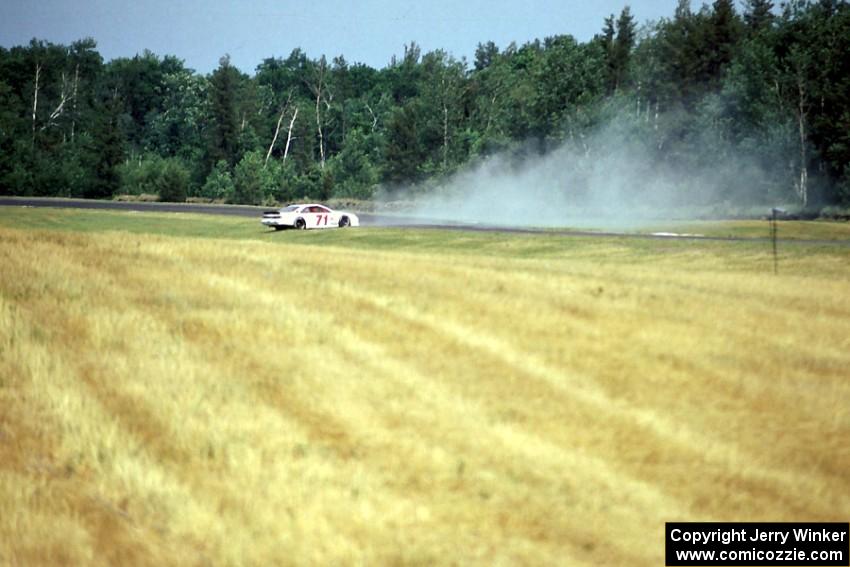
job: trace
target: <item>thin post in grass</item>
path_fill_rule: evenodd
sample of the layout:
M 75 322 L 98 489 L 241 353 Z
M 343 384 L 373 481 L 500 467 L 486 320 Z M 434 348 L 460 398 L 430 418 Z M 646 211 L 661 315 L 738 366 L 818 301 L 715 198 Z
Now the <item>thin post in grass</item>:
M 777 215 L 787 212 L 783 209 L 775 207 L 771 209 L 769 218 L 770 230 L 770 235 L 772 243 L 774 274 L 778 276 L 778 262 L 777 239 L 778 228 Z

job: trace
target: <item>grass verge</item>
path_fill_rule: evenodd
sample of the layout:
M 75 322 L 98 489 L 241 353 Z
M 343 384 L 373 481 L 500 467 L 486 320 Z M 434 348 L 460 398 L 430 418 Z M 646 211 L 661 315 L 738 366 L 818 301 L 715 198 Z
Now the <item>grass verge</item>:
M 763 243 L 654 240 L 370 229 L 271 233 L 245 219 L 27 209 L 0 213 L 0 507 L 0 563 L 98 565 L 436 564 L 661 564 L 664 521 L 844 520 L 850 505 L 850 385 L 845 379 L 850 357 L 850 249 L 803 243 L 783 247 L 778 277 Z

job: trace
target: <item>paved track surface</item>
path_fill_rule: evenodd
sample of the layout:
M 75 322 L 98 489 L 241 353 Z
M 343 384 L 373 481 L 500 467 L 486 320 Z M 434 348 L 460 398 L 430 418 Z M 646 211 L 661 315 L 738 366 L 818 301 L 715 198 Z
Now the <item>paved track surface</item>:
M 667 240 L 676 239 L 726 241 L 769 242 L 769 238 L 748 238 L 701 236 L 695 235 L 644 234 L 600 231 L 566 230 L 500 226 L 462 223 L 449 221 L 432 220 L 394 215 L 383 215 L 371 213 L 357 213 L 362 226 L 396 228 L 419 228 L 442 229 L 482 232 L 503 232 L 529 234 L 543 234 L 585 237 L 613 237 Z M 240 205 L 224 205 L 181 203 L 135 202 L 76 199 L 21 197 L 0 197 L 0 206 L 41 207 L 177 213 L 206 214 L 250 217 L 259 219 L 267 207 Z M 792 244 L 799 243 L 833 245 L 850 247 L 850 240 L 822 240 L 778 239 L 779 242 Z

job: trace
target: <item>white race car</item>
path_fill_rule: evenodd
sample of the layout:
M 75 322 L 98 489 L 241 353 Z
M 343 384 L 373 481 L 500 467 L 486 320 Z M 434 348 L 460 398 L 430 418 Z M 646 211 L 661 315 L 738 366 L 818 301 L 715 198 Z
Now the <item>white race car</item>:
M 343 211 L 334 211 L 327 207 L 317 204 L 293 204 L 275 211 L 265 211 L 261 220 L 261 224 L 280 230 L 291 228 L 302 229 L 325 228 L 342 228 L 350 226 L 359 226 L 359 219 L 356 214 Z

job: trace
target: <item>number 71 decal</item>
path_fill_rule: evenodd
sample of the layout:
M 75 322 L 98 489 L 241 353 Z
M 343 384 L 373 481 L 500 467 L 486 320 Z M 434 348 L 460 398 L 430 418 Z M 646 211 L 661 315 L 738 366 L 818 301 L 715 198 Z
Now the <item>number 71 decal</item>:
M 328 214 L 322 215 L 321 214 L 317 216 L 317 226 L 321 225 L 322 224 L 327 225 L 328 223 Z

